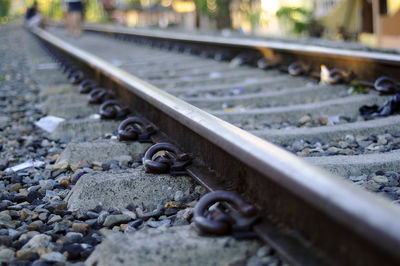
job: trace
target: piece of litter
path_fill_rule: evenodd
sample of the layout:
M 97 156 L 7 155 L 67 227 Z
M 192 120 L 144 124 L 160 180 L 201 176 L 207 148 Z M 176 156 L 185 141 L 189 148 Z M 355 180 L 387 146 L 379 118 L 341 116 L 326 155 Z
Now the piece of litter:
M 322 85 L 329 84 L 330 78 L 330 74 L 329 70 L 325 65 L 321 65 L 320 80 L 320 85 Z
M 43 70 L 54 69 L 58 69 L 58 64 L 54 63 L 42 63 L 44 64 L 39 64 L 37 67 L 38 70 Z
M 48 116 L 41 118 L 39 121 L 35 122 L 35 125 L 44 130 L 50 133 L 52 133 L 61 122 L 65 121 L 65 119 L 63 118 L 52 116 Z
M 98 114 L 93 114 L 88 117 L 90 119 L 99 119 L 102 117 Z
M 40 167 L 44 165 L 45 163 L 42 161 L 30 160 L 21 164 L 15 165 L 17 166 L 10 167 L 5 169 L 5 172 L 12 172 L 10 171 L 16 172 L 27 168 L 34 167 Z
M 334 116 L 329 116 L 328 119 L 328 123 L 326 124 L 331 125 L 332 125 L 336 124 L 340 122 L 340 116 L 338 115 Z
M 209 76 L 211 79 L 220 78 L 221 77 L 221 73 L 219 72 L 211 72 L 209 75 Z

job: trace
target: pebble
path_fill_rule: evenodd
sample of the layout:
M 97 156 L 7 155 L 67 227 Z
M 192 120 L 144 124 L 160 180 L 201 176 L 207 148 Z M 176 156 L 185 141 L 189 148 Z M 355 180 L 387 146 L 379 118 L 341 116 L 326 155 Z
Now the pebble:
M 132 219 L 129 215 L 123 214 L 119 214 L 117 215 L 111 215 L 107 216 L 103 224 L 103 226 L 110 227 L 119 224 L 128 222 Z
M 0 248 L 0 263 L 2 262 L 6 262 L 10 261 L 14 259 L 15 254 L 14 250 L 7 248 Z
M 46 262 L 53 263 L 62 263 L 62 264 L 66 262 L 66 257 L 60 253 L 58 252 L 49 252 L 51 253 L 46 253 L 41 256 L 40 259 Z
M 89 225 L 85 223 L 73 223 L 72 226 L 71 226 L 74 231 L 79 232 L 86 234 L 87 230 L 88 232 L 89 226 Z
M 34 236 L 24 245 L 23 249 L 24 248 L 32 248 L 36 249 L 41 248 L 46 248 L 49 244 L 51 240 L 51 237 L 47 235 L 43 234 L 39 234 Z
M 62 217 L 58 215 L 55 215 L 50 218 L 49 219 L 47 223 L 48 224 L 50 225 L 60 221 L 62 220 Z
M 305 125 L 312 122 L 312 120 L 310 116 L 306 115 L 302 117 L 298 120 L 298 125 L 301 126 Z

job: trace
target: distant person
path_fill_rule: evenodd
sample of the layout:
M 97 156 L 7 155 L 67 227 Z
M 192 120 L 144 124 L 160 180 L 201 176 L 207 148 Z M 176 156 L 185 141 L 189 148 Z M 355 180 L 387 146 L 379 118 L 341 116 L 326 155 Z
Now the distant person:
M 28 27 L 41 26 L 43 19 L 42 15 L 38 11 L 38 3 L 35 1 L 34 1 L 31 7 L 28 8 L 26 14 L 25 18 L 25 22 Z
M 80 0 L 65 0 L 67 7 L 68 14 L 67 15 L 67 30 L 71 35 L 75 37 L 79 37 L 82 33 L 83 8 L 83 2 Z

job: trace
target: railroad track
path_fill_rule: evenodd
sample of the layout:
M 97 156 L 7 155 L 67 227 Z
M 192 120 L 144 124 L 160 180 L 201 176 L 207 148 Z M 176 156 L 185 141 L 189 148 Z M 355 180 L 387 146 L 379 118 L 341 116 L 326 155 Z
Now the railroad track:
M 277 264 L 282 260 L 295 265 L 361 265 L 396 264 L 399 259 L 397 252 L 400 241 L 400 232 L 396 222 L 400 214 L 394 204 L 314 167 L 310 163 L 321 166 L 334 173 L 347 178 L 394 201 L 398 201 L 398 156 L 390 150 L 397 150 L 398 115 L 365 122 L 358 112 L 360 106 L 366 104 L 382 104 L 391 96 L 382 96 L 373 91 L 360 95 L 351 93 L 347 85 L 321 85 L 308 76 L 292 77 L 276 68 L 261 70 L 245 64 L 254 64 L 254 59 L 246 61 L 255 54 L 254 47 L 275 51 L 275 46 L 264 47 L 243 41 L 229 44 L 200 37 L 188 41 L 187 36 L 174 35 L 162 36 L 148 32 L 125 31 L 89 26 L 88 31 L 116 36 L 120 41 L 89 32 L 79 39 L 67 39 L 59 29 L 48 32 L 37 29 L 32 30 L 49 52 L 77 83 L 84 78 L 93 78 L 99 86 L 113 91 L 117 99 L 145 122 L 138 122 L 143 135 L 148 122 L 159 131 L 151 136 L 150 143 L 166 142 L 176 144 L 180 152 L 169 146 L 160 147 L 170 156 L 182 159 L 186 173 L 209 190 L 221 189 L 234 191 L 256 206 L 261 220 L 252 226 L 257 235 L 277 252 L 281 258 L 270 261 Z M 76 171 L 83 159 L 96 162 L 98 170 L 105 170 L 100 162 L 119 152 L 125 155 L 148 149 L 149 145 L 104 140 L 104 133 L 110 133 L 109 138 L 114 139 L 121 121 L 100 120 L 91 114 L 98 112 L 98 106 L 89 105 L 77 89 L 60 87 L 43 91 L 43 110 L 49 114 L 67 119 L 52 132 L 52 138 L 72 140 L 55 164 L 55 169 L 68 167 Z M 68 207 L 85 213 L 97 202 L 104 201 L 110 187 L 104 186 L 108 178 L 118 183 L 125 175 L 103 173 L 84 178 L 77 183 L 68 197 Z M 116 256 L 102 257 L 117 241 L 125 242 L 124 254 L 136 251 L 125 247 L 129 238 L 110 237 L 99 245 L 89 259 L 89 263 L 122 263 Z M 358 78 L 371 72 L 375 61 L 385 65 L 373 74 L 389 69 L 395 73 L 397 62 L 383 54 L 379 60 L 369 55 L 361 71 L 355 71 Z M 280 68 L 293 56 L 301 58 L 294 50 L 280 48 Z M 42 80 L 48 84 L 59 84 L 61 80 L 45 74 Z M 39 66 L 54 74 L 53 66 L 44 58 Z M 307 163 L 276 145 L 305 157 Z M 319 53 L 308 65 L 325 60 Z M 217 55 L 228 61 L 217 61 L 204 57 Z M 190 153 L 193 161 L 187 166 L 187 155 L 179 152 Z M 341 51 L 344 61 L 349 61 L 348 51 Z M 155 245 L 169 245 L 169 241 L 161 240 Z M 150 175 L 149 179 L 156 184 L 156 175 Z M 145 239 L 149 236 L 137 234 L 137 239 Z M 121 194 L 130 193 L 120 185 Z M 152 165 L 145 164 L 145 169 L 152 171 Z M 172 237 L 173 233 L 165 232 L 166 238 Z M 169 186 L 186 186 L 171 182 Z M 243 54 L 251 46 L 252 53 Z M 275 144 L 263 141 L 254 134 Z M 132 188 L 131 194 L 140 193 Z M 122 204 L 117 196 L 114 201 Z M 321 48 L 331 58 L 331 54 Z M 192 182 L 184 178 L 182 182 Z M 179 166 L 176 171 L 183 171 Z

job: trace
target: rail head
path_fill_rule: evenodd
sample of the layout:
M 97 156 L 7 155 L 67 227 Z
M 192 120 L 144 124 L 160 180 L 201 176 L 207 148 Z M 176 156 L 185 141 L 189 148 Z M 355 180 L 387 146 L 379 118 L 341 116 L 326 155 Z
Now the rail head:
M 275 185 L 282 191 L 303 202 L 311 209 L 316 210 L 318 214 L 328 217 L 341 226 L 354 232 L 356 236 L 399 261 L 400 237 L 400 211 L 385 200 L 381 199 L 354 186 L 311 165 L 288 152 L 203 111 L 161 90 L 114 66 L 102 59 L 69 44 L 41 29 L 35 28 L 31 31 L 43 41 L 48 43 L 77 60 L 90 66 L 96 73 L 100 73 L 126 89 L 132 94 L 161 112 L 173 121 L 173 126 L 162 126 L 163 121 L 152 121 L 156 124 L 160 122 L 162 131 L 176 140 L 182 135 L 193 136 L 198 136 L 216 147 L 216 155 L 221 150 L 236 160 L 234 162 L 247 169 L 245 173 L 255 173 L 265 181 Z M 245 184 L 251 188 L 258 187 L 268 189 L 261 181 L 253 176 L 243 176 L 237 175 L 228 178 L 246 178 Z M 249 196 L 255 201 L 274 205 L 273 200 L 267 199 L 268 196 L 259 191 L 255 195 Z M 206 163 L 213 154 L 203 154 L 198 152 L 194 154 Z M 213 169 L 223 174 L 230 169 Z M 331 237 L 328 232 L 317 232 L 317 234 L 327 234 L 327 239 Z M 175 131 L 181 131 L 178 136 L 174 137 Z M 226 162 L 225 168 L 234 167 Z M 264 218 L 268 217 L 269 213 L 263 213 Z M 176 127 L 180 130 L 170 130 Z M 282 210 L 283 213 L 291 210 Z M 196 147 L 197 151 L 203 149 Z
M 388 64 L 400 66 L 400 55 L 388 53 L 372 51 L 352 50 L 328 47 L 320 46 L 309 44 L 299 44 L 288 42 L 264 40 L 256 40 L 245 37 L 229 37 L 205 35 L 191 35 L 186 33 L 174 32 L 168 32 L 160 30 L 152 30 L 131 28 L 109 25 L 85 24 L 85 30 L 104 33 L 105 32 L 116 34 L 123 34 L 154 38 L 174 40 L 178 41 L 193 42 L 206 45 L 207 44 L 246 48 L 267 49 L 271 49 L 276 51 L 287 52 L 297 54 L 314 55 L 327 57 L 336 59 L 341 58 L 353 61 L 356 60 L 361 61 L 387 63 Z

